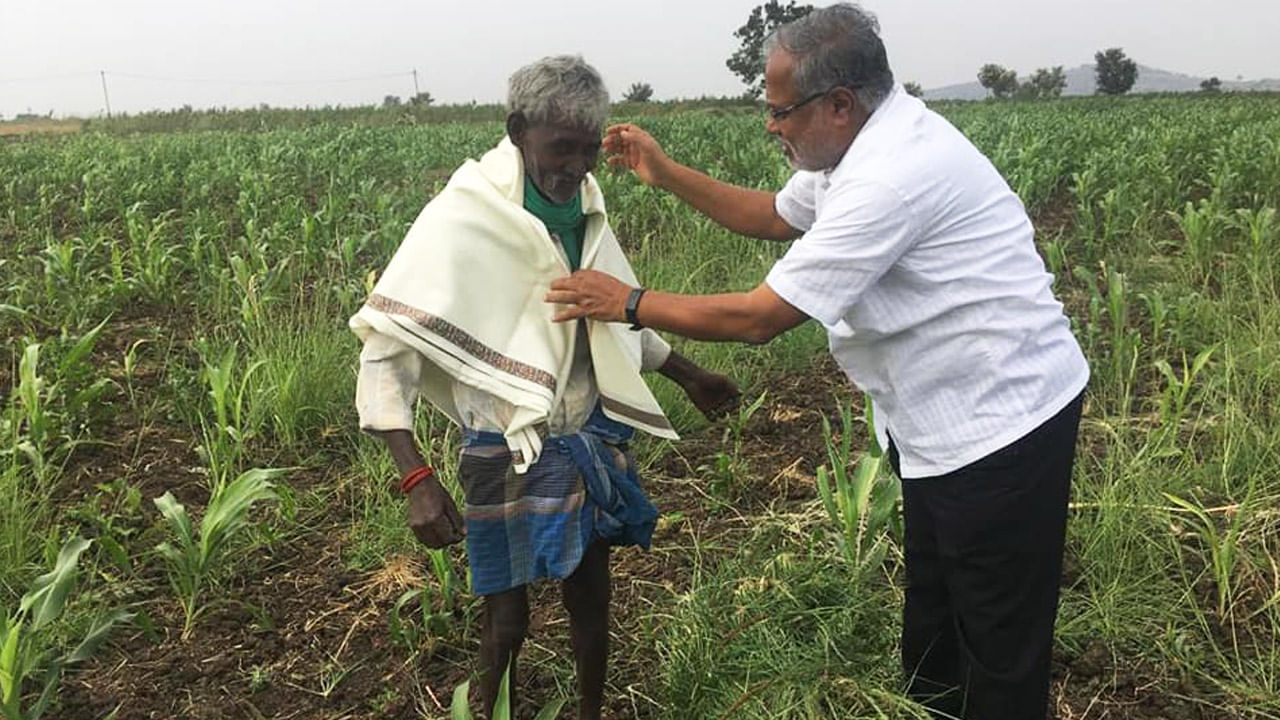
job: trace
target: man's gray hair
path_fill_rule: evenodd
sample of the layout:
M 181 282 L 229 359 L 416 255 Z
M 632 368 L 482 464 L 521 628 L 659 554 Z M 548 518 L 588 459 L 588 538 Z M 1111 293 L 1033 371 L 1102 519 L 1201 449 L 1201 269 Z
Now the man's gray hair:
M 595 130 L 603 127 L 609 111 L 609 97 L 600 74 L 579 55 L 562 55 L 545 57 L 516 71 L 509 79 L 508 112 L 521 112 L 531 124 L 560 124 Z
M 894 81 L 883 43 L 878 35 L 879 25 L 874 15 L 853 4 L 844 3 L 814 10 L 809 15 L 777 28 L 764 42 L 765 61 L 775 49 L 782 49 L 794 58 L 796 64 L 793 76 L 793 84 L 799 98 L 839 87 L 850 88 L 868 112 L 873 112 L 892 90 Z

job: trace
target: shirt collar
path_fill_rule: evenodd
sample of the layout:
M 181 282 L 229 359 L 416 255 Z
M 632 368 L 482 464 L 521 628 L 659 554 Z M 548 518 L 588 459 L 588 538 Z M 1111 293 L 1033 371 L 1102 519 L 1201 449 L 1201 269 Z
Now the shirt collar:
M 889 121 L 884 118 L 892 113 L 894 108 L 905 93 L 899 85 L 895 84 L 889 93 L 868 118 L 836 165 L 823 171 L 824 177 L 829 179 L 848 165 L 854 164 L 849 159 L 861 141 L 865 144 L 865 138 L 869 132 Z

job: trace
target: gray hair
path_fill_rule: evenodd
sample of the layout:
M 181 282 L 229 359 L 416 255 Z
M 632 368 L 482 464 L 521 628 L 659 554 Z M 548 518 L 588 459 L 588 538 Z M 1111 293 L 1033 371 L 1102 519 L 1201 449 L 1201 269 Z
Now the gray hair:
M 545 57 L 516 71 L 509 79 L 508 111 L 512 113 L 520 112 L 531 124 L 564 124 L 593 130 L 603 128 L 609 109 L 609 97 L 600 74 L 579 55 L 562 55 Z
M 894 81 L 883 43 L 878 35 L 879 25 L 874 15 L 853 4 L 844 3 L 814 10 L 806 16 L 775 29 L 765 41 L 764 56 L 766 60 L 775 49 L 783 49 L 796 60 L 793 82 L 799 98 L 838 87 L 851 88 L 859 102 L 870 112 L 874 111 L 892 90 Z

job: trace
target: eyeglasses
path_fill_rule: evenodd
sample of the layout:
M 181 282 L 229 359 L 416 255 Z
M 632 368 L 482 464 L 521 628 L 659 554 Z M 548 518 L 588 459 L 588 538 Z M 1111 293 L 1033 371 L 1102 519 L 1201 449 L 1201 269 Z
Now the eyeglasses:
M 775 121 L 780 121 L 784 120 L 795 111 L 807 104 L 830 93 L 834 88 L 832 88 L 811 95 L 801 100 L 786 106 L 779 108 L 767 107 L 766 111 L 770 118 Z

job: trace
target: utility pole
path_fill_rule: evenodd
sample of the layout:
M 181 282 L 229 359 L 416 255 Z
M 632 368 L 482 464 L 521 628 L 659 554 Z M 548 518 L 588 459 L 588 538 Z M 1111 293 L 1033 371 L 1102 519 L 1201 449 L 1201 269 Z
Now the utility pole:
M 104 101 L 106 108 L 106 115 L 109 120 L 111 116 L 111 113 L 107 88 L 105 77 L 105 71 L 100 70 L 100 74 L 104 96 Z
M 414 82 L 414 98 L 416 99 L 419 94 L 418 75 L 416 68 L 415 67 L 412 71 Z

